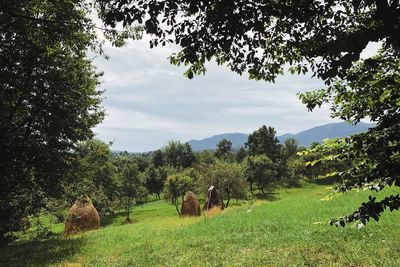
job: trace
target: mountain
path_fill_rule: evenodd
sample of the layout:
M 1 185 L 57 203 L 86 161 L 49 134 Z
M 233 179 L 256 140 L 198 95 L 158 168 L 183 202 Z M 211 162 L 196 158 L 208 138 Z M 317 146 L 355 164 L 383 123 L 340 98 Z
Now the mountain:
M 311 128 L 295 134 L 285 134 L 277 137 L 282 144 L 287 138 L 293 138 L 297 140 L 300 146 L 304 146 L 308 147 L 312 142 L 322 142 L 323 139 L 328 138 L 339 138 L 348 136 L 365 131 L 369 128 L 375 125 L 361 122 L 356 125 L 352 125 L 345 122 L 341 122 L 339 123 L 331 123 Z M 248 134 L 240 133 L 227 133 L 223 134 L 217 135 L 199 140 L 192 140 L 188 141 L 194 151 L 209 150 L 215 149 L 218 142 L 223 139 L 229 139 L 232 143 L 232 147 L 235 149 L 242 147 L 247 140 Z
M 223 134 L 217 135 L 199 140 L 192 140 L 188 141 L 194 151 L 211 150 L 212 150 L 216 148 L 216 144 L 223 139 L 226 139 L 231 141 L 232 143 L 232 147 L 235 149 L 242 147 L 247 140 L 248 136 L 248 134 L 240 133 L 225 133 L 227 134 Z
M 341 122 L 339 123 L 332 123 L 319 126 L 300 132 L 296 134 L 286 134 L 278 137 L 278 138 L 282 144 L 286 139 L 291 137 L 296 139 L 299 143 L 300 146 L 304 146 L 308 147 L 311 143 L 316 142 L 322 142 L 323 139 L 328 138 L 332 139 L 333 138 L 337 138 L 349 136 L 358 133 L 366 131 L 370 128 L 375 126 L 375 124 L 371 124 L 360 122 L 355 125 L 348 124 L 347 122 Z

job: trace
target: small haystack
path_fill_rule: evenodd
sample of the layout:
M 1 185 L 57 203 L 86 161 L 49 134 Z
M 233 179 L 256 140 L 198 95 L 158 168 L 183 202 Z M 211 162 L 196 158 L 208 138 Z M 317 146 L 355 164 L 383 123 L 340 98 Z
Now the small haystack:
M 214 186 L 210 186 L 207 193 L 207 199 L 204 205 L 203 210 L 205 210 L 207 211 L 214 207 L 217 207 L 221 209 L 222 211 L 224 208 L 224 204 L 219 193 L 215 187 Z
M 193 192 L 189 191 L 185 193 L 184 199 L 182 203 L 181 210 L 181 216 L 199 216 L 201 215 L 201 211 L 200 204 L 196 196 Z
M 72 234 L 98 228 L 100 227 L 100 218 L 98 213 L 96 209 L 93 205 L 90 199 L 85 195 L 81 196 L 69 210 L 67 216 L 65 224 L 64 232 L 64 236 L 66 237 Z

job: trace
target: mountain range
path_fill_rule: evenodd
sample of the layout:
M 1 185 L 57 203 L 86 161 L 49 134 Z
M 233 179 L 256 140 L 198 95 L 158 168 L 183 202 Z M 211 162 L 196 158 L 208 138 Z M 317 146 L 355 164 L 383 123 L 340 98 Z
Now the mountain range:
M 308 147 L 312 142 L 322 142 L 323 139 L 328 138 L 337 138 L 344 137 L 363 132 L 376 125 L 373 124 L 360 122 L 356 125 L 352 125 L 346 122 L 342 122 L 338 123 L 331 123 L 311 128 L 300 132 L 296 134 L 286 134 L 278 136 L 277 137 L 282 144 L 287 138 L 293 138 L 297 140 L 300 146 Z M 194 151 L 211 150 L 215 149 L 217 143 L 223 139 L 231 140 L 233 149 L 238 149 L 243 146 L 247 142 L 248 134 L 242 133 L 225 133 L 223 134 L 216 135 L 199 140 L 192 140 L 188 141 Z

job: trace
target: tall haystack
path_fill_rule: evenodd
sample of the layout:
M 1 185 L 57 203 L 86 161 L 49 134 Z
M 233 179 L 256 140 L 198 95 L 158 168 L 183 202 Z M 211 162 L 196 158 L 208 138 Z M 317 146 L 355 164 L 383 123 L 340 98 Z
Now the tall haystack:
M 214 186 L 210 186 L 207 193 L 207 199 L 203 207 L 203 210 L 207 210 L 205 211 L 212 209 L 213 207 L 217 207 L 221 209 L 222 211 L 224 208 L 224 204 L 218 191 Z
M 90 199 L 85 195 L 79 197 L 73 206 L 69 209 L 66 220 L 65 225 L 64 232 L 64 236 L 66 237 L 72 234 L 98 228 L 100 227 L 100 218 L 98 213 L 96 209 L 93 205 Z
M 181 210 L 181 216 L 199 216 L 201 215 L 201 211 L 200 204 L 196 196 L 193 192 L 189 191 L 185 193 L 184 199 L 182 203 Z

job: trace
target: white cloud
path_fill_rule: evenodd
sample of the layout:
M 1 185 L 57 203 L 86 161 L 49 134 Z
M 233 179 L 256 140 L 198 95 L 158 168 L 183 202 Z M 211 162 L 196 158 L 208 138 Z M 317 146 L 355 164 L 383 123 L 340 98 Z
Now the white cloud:
M 106 47 L 106 54 L 111 57 L 108 61 L 100 57 L 95 60 L 98 69 L 104 71 L 102 88 L 106 89 L 104 104 L 107 110 L 108 115 L 104 122 L 95 129 L 99 137 L 107 141 L 117 140 L 113 147 L 120 150 L 137 151 L 146 151 L 161 147 L 170 139 L 180 139 L 184 141 L 194 138 L 208 137 L 208 135 L 229 132 L 251 132 L 264 124 L 274 126 L 280 134 L 288 132 L 294 133 L 324 123 L 332 122 L 327 108 L 310 113 L 299 101 L 296 92 L 320 88 L 323 84 L 318 80 L 305 76 L 286 75 L 278 78 L 275 84 L 258 81 L 251 81 L 245 76 L 240 76 L 223 67 L 210 62 L 206 75 L 189 80 L 183 76 L 185 68 L 170 65 L 167 57 L 178 49 L 172 46 L 153 49 L 149 49 L 147 40 L 129 42 L 124 48 Z

